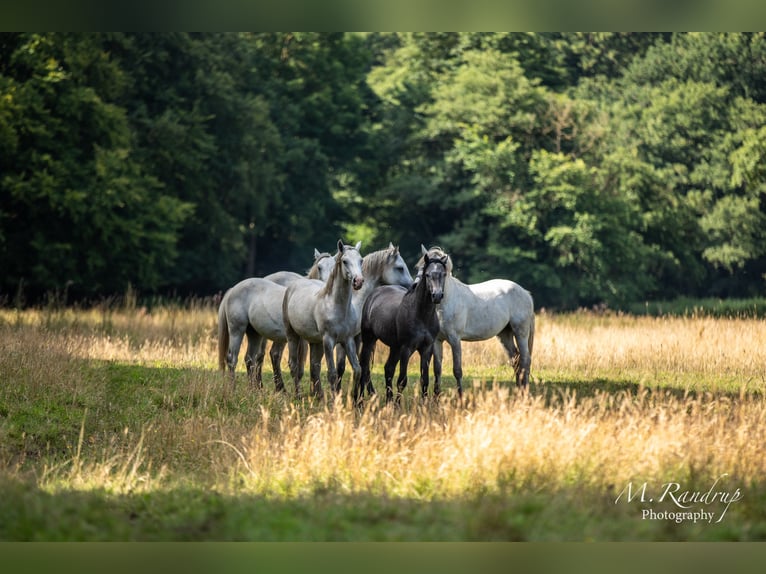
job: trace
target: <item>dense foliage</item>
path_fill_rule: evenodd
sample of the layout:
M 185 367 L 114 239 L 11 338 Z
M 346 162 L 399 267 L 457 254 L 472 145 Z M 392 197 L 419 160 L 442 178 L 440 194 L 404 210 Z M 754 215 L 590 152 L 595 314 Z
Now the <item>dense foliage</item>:
M 408 259 L 417 256 L 420 244 L 441 244 L 452 253 L 458 276 L 469 282 L 497 276 L 514 279 L 532 291 L 539 306 L 608 305 L 675 296 L 753 296 L 763 293 L 766 264 L 766 40 L 765 34 L 508 33 L 365 34 L 259 33 L 253 34 L 2 34 L 0 43 L 0 297 L 66 292 L 69 298 L 97 297 L 125 291 L 210 294 L 248 275 L 308 267 L 313 249 L 329 250 L 339 235 L 372 249 L 398 242 Z

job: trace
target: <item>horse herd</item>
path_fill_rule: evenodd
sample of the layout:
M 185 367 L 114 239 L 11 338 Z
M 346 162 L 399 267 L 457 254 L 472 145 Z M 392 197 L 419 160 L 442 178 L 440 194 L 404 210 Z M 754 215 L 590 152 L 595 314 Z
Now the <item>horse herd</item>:
M 446 340 L 452 349 L 453 369 L 458 395 L 462 397 L 462 366 L 461 341 L 481 341 L 497 336 L 513 364 L 517 386 L 527 388 L 535 328 L 533 300 L 530 293 L 512 281 L 497 279 L 467 285 L 453 276 L 452 258 L 440 248 L 421 248 L 422 256 L 416 266 L 417 272 L 414 280 L 397 247 L 392 246 L 361 257 L 361 243 L 347 245 L 340 240 L 335 255 L 314 251 L 314 263 L 305 276 L 289 271 L 281 271 L 265 277 L 245 279 L 228 290 L 221 300 L 218 316 L 219 368 L 229 371 L 232 383 L 240 349 L 245 335 L 248 341 L 245 362 L 250 383 L 261 388 L 266 341 L 273 341 L 270 353 L 275 386 L 278 391 L 285 391 L 280 365 L 284 349 L 288 346 L 288 362 L 296 396 L 300 396 L 307 352 L 309 357 L 311 389 L 314 396 L 323 397 L 320 375 L 321 361 L 325 359 L 329 388 L 338 394 L 347 359 L 353 372 L 353 398 L 361 402 L 365 392 L 376 393 L 371 381 L 370 365 L 377 340 L 390 347 L 384 368 L 387 401 L 394 399 L 393 376 L 398 361 L 397 399 L 406 386 L 408 360 L 417 349 L 420 356 L 421 395 L 428 395 L 429 366 L 433 358 L 434 395 L 440 395 L 443 344 Z

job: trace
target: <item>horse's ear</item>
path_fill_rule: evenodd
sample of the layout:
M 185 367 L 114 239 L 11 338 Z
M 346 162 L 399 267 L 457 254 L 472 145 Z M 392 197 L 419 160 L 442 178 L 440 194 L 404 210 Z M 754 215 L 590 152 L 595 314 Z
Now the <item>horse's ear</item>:
M 344 250 L 344 244 L 342 239 L 339 239 L 337 245 L 338 251 L 342 253 Z
M 355 249 L 360 252 L 361 250 L 362 242 L 360 241 L 359 240 L 355 246 Z
M 320 256 L 322 254 L 315 248 L 314 249 L 314 257 L 316 261 Z
M 421 246 L 422 255 L 426 255 L 428 251 L 427 250 L 422 243 Z

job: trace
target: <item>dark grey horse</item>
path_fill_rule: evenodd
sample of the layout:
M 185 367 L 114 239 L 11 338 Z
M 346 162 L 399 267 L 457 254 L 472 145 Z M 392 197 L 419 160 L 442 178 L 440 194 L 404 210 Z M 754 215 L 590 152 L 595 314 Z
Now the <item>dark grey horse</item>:
M 441 302 L 446 274 L 447 256 L 432 258 L 424 251 L 424 268 L 419 280 L 408 289 L 398 286 L 383 286 L 376 288 L 366 301 L 363 308 L 361 329 L 362 345 L 360 361 L 362 368 L 360 384 L 354 386 L 354 399 L 360 402 L 365 384 L 370 392 L 374 392 L 370 379 L 370 362 L 376 342 L 380 340 L 390 348 L 389 355 L 384 366 L 387 402 L 393 399 L 392 381 L 397 359 L 400 364 L 399 376 L 397 380 L 397 400 L 407 383 L 407 368 L 409 360 L 416 349 L 419 353 L 422 397 L 427 395 L 429 366 L 433 351 L 434 342 L 439 332 L 439 321 L 436 311 L 436 305 Z M 438 395 L 441 390 L 435 386 L 433 394 Z

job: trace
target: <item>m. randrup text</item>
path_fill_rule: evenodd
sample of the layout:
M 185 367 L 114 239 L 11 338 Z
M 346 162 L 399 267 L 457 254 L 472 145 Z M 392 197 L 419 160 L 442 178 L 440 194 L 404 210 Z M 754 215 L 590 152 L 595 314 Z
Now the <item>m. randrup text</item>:
M 659 489 L 655 489 L 647 482 L 635 484 L 631 481 L 619 492 L 615 500 L 615 505 L 621 501 L 628 503 L 638 502 L 646 504 L 661 503 L 670 503 L 677 508 L 687 512 L 656 512 L 651 509 L 643 509 L 642 518 L 652 520 L 673 520 L 680 522 L 687 519 L 695 521 L 704 520 L 710 523 L 718 523 L 722 521 L 730 506 L 742 499 L 742 494 L 739 488 L 727 488 L 723 480 L 729 474 L 723 474 L 714 480 L 707 490 L 685 489 L 680 482 L 664 482 Z

